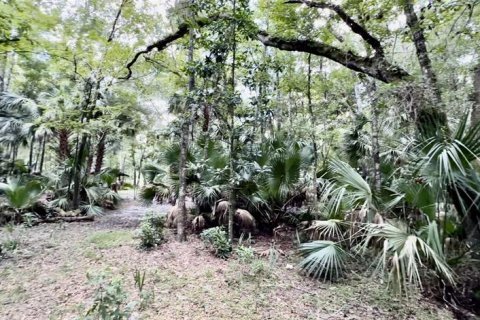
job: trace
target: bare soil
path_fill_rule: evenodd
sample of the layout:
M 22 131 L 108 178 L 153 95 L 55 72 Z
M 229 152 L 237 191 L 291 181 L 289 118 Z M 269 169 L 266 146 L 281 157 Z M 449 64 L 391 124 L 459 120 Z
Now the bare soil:
M 222 260 L 214 257 L 206 250 L 196 235 L 191 235 L 185 243 L 177 243 L 170 233 L 168 242 L 151 251 L 139 251 L 134 234 L 142 216 L 149 211 L 166 212 L 169 206 L 146 206 L 132 199 L 132 193 L 123 193 L 126 199 L 118 210 L 107 212 L 93 222 L 44 224 L 31 228 L 17 226 L 12 233 L 2 228 L 0 235 L 0 240 L 13 239 L 19 241 L 18 248 L 0 261 L 0 319 L 10 320 L 21 319 L 82 319 L 92 304 L 95 288 L 88 280 L 86 276 L 104 273 L 113 279 L 120 279 L 127 293 L 129 302 L 141 300 L 133 278 L 135 270 L 145 271 L 146 276 L 144 292 L 149 293 L 150 298 L 141 309 L 139 302 L 130 319 L 354 319 L 453 319 L 452 313 L 418 296 L 399 300 L 389 296 L 382 285 L 362 275 L 354 275 L 338 283 L 323 283 L 301 276 L 293 266 L 297 263 L 292 242 L 287 239 L 277 246 L 286 254 L 274 259 L 259 256 L 252 262 L 244 263 L 233 257 L 228 260 Z M 270 248 L 270 239 L 259 237 L 253 246 L 258 253 Z

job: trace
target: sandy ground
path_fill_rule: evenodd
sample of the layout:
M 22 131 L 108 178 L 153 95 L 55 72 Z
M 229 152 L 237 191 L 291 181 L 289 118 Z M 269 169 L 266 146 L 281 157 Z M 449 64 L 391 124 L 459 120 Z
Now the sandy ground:
M 121 280 L 123 287 L 128 295 L 127 302 L 137 302 L 130 319 L 452 319 L 451 313 L 417 297 L 408 300 L 397 300 L 389 296 L 380 285 L 360 275 L 354 275 L 339 283 L 327 284 L 305 278 L 292 268 L 297 261 L 291 243 L 287 239 L 279 247 L 287 254 L 270 262 L 268 258 L 258 257 L 253 262 L 243 263 L 234 257 L 226 261 L 215 258 L 206 250 L 197 236 L 191 235 L 186 243 L 175 242 L 170 234 L 170 240 L 154 250 L 146 252 L 137 248 L 138 240 L 133 237 L 141 217 L 149 211 L 166 212 L 169 206 L 146 206 L 132 199 L 132 193 L 122 193 L 125 200 L 120 208 L 106 213 L 93 222 L 53 224 L 43 224 L 32 228 L 16 227 L 13 233 L 1 230 L 0 239 L 15 239 L 19 241 L 19 247 L 0 262 L 0 319 L 10 320 L 21 319 L 85 319 L 85 313 L 92 305 L 95 287 L 87 280 L 87 275 L 105 274 L 108 278 Z M 133 275 L 136 269 L 146 273 L 144 292 L 148 298 L 143 300 L 135 287 Z M 269 248 L 269 239 L 257 238 L 254 247 L 259 252 Z

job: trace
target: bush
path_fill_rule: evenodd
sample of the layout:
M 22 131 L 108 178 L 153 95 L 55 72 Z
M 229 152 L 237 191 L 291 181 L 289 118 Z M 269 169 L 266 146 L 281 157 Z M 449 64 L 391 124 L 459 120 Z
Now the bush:
M 211 251 L 214 255 L 220 258 L 227 259 L 231 252 L 232 248 L 226 232 L 222 227 L 213 227 L 215 228 L 210 228 L 203 231 L 200 236 L 203 241 L 206 245 Z
M 90 283 L 96 286 L 94 301 L 92 307 L 87 312 L 86 319 L 118 320 L 128 319 L 133 308 L 133 305 L 126 305 L 127 299 L 127 295 L 122 286 L 121 281 L 107 280 L 103 274 L 93 277 L 87 274 Z
M 164 239 L 163 231 L 165 223 L 165 217 L 163 216 L 152 214 L 147 214 L 142 221 L 140 227 L 140 232 L 139 236 L 141 241 L 140 247 L 147 249 L 155 247 L 161 244 Z
M 235 252 L 239 260 L 243 263 L 249 263 L 253 261 L 255 257 L 254 253 L 254 249 L 252 247 L 248 247 L 243 245 L 239 245 L 235 250 Z

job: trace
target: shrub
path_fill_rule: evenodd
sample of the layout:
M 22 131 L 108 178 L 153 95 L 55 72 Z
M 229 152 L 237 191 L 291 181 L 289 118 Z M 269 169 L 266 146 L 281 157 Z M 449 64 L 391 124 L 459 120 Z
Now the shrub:
M 235 252 L 239 260 L 243 263 L 249 263 L 253 261 L 255 256 L 254 255 L 254 250 L 252 247 L 248 247 L 243 245 L 239 245 L 235 250 Z
M 90 283 L 96 286 L 94 301 L 92 307 L 87 311 L 86 316 L 87 319 L 118 320 L 128 319 L 133 308 L 133 305 L 126 305 L 127 295 L 124 290 L 120 281 L 116 280 L 107 280 L 103 274 L 93 277 L 87 274 Z
M 141 242 L 139 246 L 146 249 L 155 247 L 162 243 L 164 238 L 163 231 L 165 223 L 165 217 L 159 215 L 151 214 L 147 214 L 141 223 L 140 228 L 140 232 L 139 236 Z
M 222 227 L 213 227 L 215 228 L 210 228 L 203 231 L 200 235 L 203 241 L 206 245 L 211 251 L 214 255 L 220 258 L 227 259 L 231 252 L 232 248 L 226 232 Z

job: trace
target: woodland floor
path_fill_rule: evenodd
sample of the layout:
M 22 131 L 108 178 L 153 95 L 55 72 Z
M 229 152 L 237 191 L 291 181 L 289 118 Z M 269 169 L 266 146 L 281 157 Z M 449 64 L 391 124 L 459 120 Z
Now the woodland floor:
M 6 258 L 0 261 L 0 319 L 10 320 L 21 319 L 81 319 L 92 304 L 95 287 L 87 280 L 87 273 L 93 275 L 104 273 L 109 277 L 121 280 L 131 302 L 140 300 L 133 276 L 135 269 L 146 272 L 144 291 L 151 297 L 144 308 L 136 307 L 130 319 L 363 319 L 453 319 L 450 312 L 420 297 L 413 297 L 409 301 L 392 299 L 379 283 L 360 275 L 354 275 L 339 283 L 327 284 L 308 279 L 291 268 L 297 262 L 291 241 L 284 241 L 280 246 L 286 255 L 271 263 L 265 258 L 258 257 L 255 261 L 245 264 L 234 258 L 225 261 L 214 257 L 206 251 L 197 236 L 191 235 L 186 243 L 179 243 L 171 240 L 152 251 L 142 251 L 137 248 L 138 240 L 133 237 L 141 217 L 149 211 L 164 212 L 168 210 L 167 206 L 146 207 L 132 199 L 132 193 L 123 193 L 125 200 L 118 210 L 108 212 L 93 222 L 50 224 L 43 224 L 29 229 L 19 225 L 11 235 L 1 228 L 0 238 L 13 237 L 20 241 L 19 247 Z M 254 245 L 257 252 L 269 248 L 269 239 L 259 238 Z

